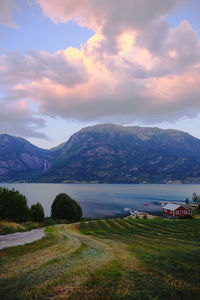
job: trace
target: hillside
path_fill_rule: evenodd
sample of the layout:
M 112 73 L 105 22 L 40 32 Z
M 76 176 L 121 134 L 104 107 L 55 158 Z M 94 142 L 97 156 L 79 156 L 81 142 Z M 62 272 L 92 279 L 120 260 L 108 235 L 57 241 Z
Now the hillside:
M 23 138 L 15 137 L 5 134 L 1 134 L 0 137 L 0 181 L 6 181 L 23 180 L 30 181 L 32 177 L 39 172 L 43 172 L 51 166 L 54 159 L 54 154 L 47 150 L 41 149 L 33 145 L 24 139 Z
M 104 299 L 115 300 L 136 299 L 147 300 L 158 299 L 156 300 L 170 299 L 179 300 L 200 299 L 199 273 L 200 263 L 200 253 L 199 249 L 200 241 L 200 220 L 165 220 L 159 219 L 149 220 L 117 219 L 111 220 L 107 219 L 80 223 L 82 224 L 50 226 L 46 228 L 46 237 L 34 243 L 0 250 L 0 263 L 1 267 L 0 282 L 1 299 L 11 300 L 22 299 L 50 299 L 59 300 L 64 299 L 75 300 L 100 300 Z
M 173 130 L 165 130 L 157 128 L 137 127 L 126 127 L 109 124 L 88 127 L 81 130 L 72 136 L 60 149 L 59 155 L 55 163 L 39 180 L 51 182 L 71 182 L 76 181 L 80 182 L 133 183 L 164 183 L 178 180 L 184 182 L 200 182 L 200 170 L 199 166 L 200 160 L 200 140 L 184 132 Z
M 0 181 L 15 181 L 19 180 L 39 182 L 88 182 L 111 183 L 169 183 L 173 182 L 178 183 L 200 183 L 200 140 L 192 136 L 187 133 L 175 130 L 165 130 L 157 128 L 139 127 L 126 127 L 110 124 L 103 124 L 84 128 L 75 134 L 66 142 L 50 150 L 43 150 L 31 144 L 27 141 L 21 138 L 12 137 L 7 135 L 0 135 Z

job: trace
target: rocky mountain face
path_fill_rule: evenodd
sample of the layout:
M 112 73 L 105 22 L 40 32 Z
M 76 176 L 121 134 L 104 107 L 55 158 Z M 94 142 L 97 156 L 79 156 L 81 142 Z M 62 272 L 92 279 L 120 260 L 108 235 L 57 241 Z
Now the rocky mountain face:
M 1 182 L 22 180 L 31 181 L 32 177 L 38 173 L 42 173 L 52 166 L 55 157 L 53 152 L 46 150 L 41 149 L 33 145 L 24 139 L 16 137 L 11 136 L 6 134 L 0 134 L 0 180 Z
M 59 153 L 55 162 L 38 180 L 45 182 L 84 182 L 117 183 L 151 183 L 190 182 L 200 182 L 200 140 L 184 132 L 173 130 L 164 130 L 157 128 L 135 127 L 126 127 L 109 124 L 105 124 L 84 128 L 75 134 L 59 149 Z
M 126 127 L 109 124 L 88 127 L 81 130 L 75 134 L 65 143 L 51 150 L 45 150 L 38 148 L 21 138 L 12 137 L 8 135 L 0 135 L 0 181 L 16 181 L 21 180 L 39 182 L 88 182 L 111 183 L 169 183 L 171 182 L 200 183 L 200 140 L 184 132 L 173 130 L 163 130 L 158 128 L 136 127 Z

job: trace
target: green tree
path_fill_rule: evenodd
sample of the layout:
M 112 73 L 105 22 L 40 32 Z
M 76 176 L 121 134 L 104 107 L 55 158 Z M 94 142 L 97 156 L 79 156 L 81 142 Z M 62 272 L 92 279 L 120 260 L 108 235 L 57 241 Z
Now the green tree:
M 31 206 L 29 214 L 29 219 L 34 222 L 43 222 L 44 220 L 44 210 L 41 204 L 38 201 L 38 203 Z
M 28 216 L 29 210 L 27 204 L 27 200 L 25 196 L 19 193 L 19 191 L 15 190 L 10 190 L 6 188 L 0 188 L 0 219 L 6 219 L 12 221 L 21 222 L 26 221 Z
M 196 193 L 193 193 L 192 197 L 193 201 L 193 202 L 197 202 L 198 198 Z
M 198 214 L 200 214 L 200 203 L 193 211 L 193 215 Z
M 57 219 L 76 220 L 80 220 L 82 216 L 82 209 L 80 205 L 73 199 L 71 197 L 64 193 L 60 193 L 62 194 L 57 195 L 51 207 L 51 212 L 52 218 Z
M 189 204 L 189 199 L 187 197 L 185 200 L 186 205 Z

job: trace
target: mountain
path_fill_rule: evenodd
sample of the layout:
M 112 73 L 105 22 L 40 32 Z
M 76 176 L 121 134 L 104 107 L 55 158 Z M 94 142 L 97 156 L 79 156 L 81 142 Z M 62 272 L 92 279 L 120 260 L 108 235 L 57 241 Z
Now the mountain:
M 31 181 L 31 178 L 37 174 L 40 173 L 40 174 L 52 166 L 55 156 L 54 152 L 52 151 L 41 149 L 33 145 L 24 139 L 23 138 L 15 137 L 5 134 L 0 134 L 0 181 L 3 182 L 22 180 Z
M 75 134 L 63 145 L 57 151 L 57 158 L 50 168 L 41 175 L 35 178 L 36 181 L 47 182 L 88 182 L 111 183 L 158 183 L 181 182 L 200 182 L 200 140 L 186 133 L 175 130 L 165 130 L 157 128 L 139 127 L 126 127 L 110 124 L 103 124 L 84 128 Z
M 168 183 L 172 182 L 179 183 L 200 183 L 200 140 L 192 136 L 187 133 L 175 130 L 165 130 L 157 128 L 139 127 L 126 127 L 110 124 L 103 124 L 84 128 L 75 134 L 66 142 L 50 150 L 46 150 L 38 148 L 22 138 L 10 136 L 5 134 L 0 134 L 0 182 L 24 181 L 29 182 L 88 182 L 111 183 Z

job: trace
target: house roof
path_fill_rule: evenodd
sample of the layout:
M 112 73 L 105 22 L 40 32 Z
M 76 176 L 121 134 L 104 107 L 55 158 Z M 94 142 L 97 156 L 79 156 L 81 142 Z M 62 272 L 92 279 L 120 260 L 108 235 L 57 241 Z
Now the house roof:
M 181 206 L 182 206 L 186 209 L 189 209 L 187 208 L 183 205 L 181 204 L 177 204 L 169 203 L 167 204 L 162 208 L 174 211 L 175 210 Z

